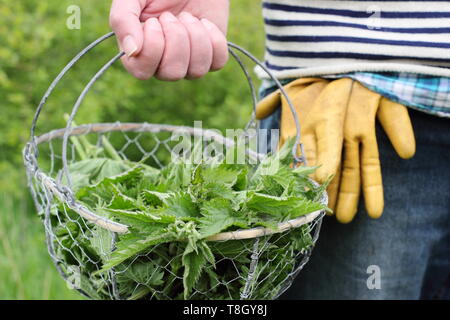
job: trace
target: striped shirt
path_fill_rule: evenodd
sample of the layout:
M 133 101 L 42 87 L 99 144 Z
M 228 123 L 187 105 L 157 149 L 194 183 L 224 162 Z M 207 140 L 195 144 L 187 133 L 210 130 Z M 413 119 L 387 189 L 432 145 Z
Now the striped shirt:
M 266 64 L 277 77 L 282 79 L 306 76 L 315 76 L 355 72 L 406 72 L 446 77 L 450 77 L 450 1 L 434 0 L 411 1 L 399 0 L 386 1 L 348 0 L 263 0 L 263 11 L 266 33 L 266 51 L 265 58 Z

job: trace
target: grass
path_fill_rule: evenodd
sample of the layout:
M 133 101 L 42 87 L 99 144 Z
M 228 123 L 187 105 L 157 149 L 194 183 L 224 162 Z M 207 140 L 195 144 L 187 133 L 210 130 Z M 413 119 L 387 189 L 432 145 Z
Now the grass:
M 37 299 L 41 300 L 52 299 L 82 299 L 79 294 L 68 288 L 54 267 L 46 249 L 43 224 L 39 219 L 31 202 L 23 181 L 24 169 L 13 164 L 6 160 L 5 155 L 13 151 L 1 150 L 0 157 L 0 171 L 8 172 L 8 178 L 0 181 L 0 299 Z M 232 41 L 244 47 L 262 59 L 264 36 L 261 12 L 261 3 L 253 0 L 231 2 L 231 12 L 228 38 Z M 16 130 L 28 130 L 29 123 L 23 124 L 22 119 Z M 87 33 L 85 43 L 94 37 L 93 32 Z M 234 100 L 240 101 L 235 95 L 230 95 L 231 99 L 230 105 L 234 105 Z M 22 196 L 12 190 L 24 190 Z M 239 72 L 235 77 L 244 77 Z M 61 10 L 65 10 L 65 6 L 61 4 Z M 8 132 L 15 137 L 17 133 Z M 58 70 L 50 70 L 54 73 Z M 0 134 L 6 133 L 0 130 Z M 7 108 L 5 105 L 0 108 Z
M 40 300 L 59 299 L 81 299 L 80 295 L 66 286 L 65 282 L 59 275 L 53 265 L 45 245 L 45 238 L 43 225 L 35 213 L 28 201 L 19 201 L 0 194 L 0 299 L 36 299 Z

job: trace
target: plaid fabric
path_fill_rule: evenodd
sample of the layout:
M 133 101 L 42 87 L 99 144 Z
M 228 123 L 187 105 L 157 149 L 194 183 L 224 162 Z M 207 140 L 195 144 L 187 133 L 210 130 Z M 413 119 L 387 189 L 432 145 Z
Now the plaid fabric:
M 397 73 L 393 72 L 385 73 L 358 72 L 326 76 L 325 78 L 337 79 L 346 77 L 351 78 L 359 82 L 369 89 L 393 101 L 397 102 L 414 109 L 438 116 L 450 118 L 450 78 L 444 77 L 438 77 L 408 73 Z M 261 92 L 273 86 L 273 82 L 265 80 L 261 88 Z M 288 83 L 294 79 L 281 80 L 283 84 Z
M 444 77 L 438 77 L 408 73 L 379 73 L 358 72 L 354 73 L 331 76 L 335 78 L 349 77 L 359 82 L 369 89 L 391 100 L 412 108 L 442 117 L 450 117 L 450 78 Z

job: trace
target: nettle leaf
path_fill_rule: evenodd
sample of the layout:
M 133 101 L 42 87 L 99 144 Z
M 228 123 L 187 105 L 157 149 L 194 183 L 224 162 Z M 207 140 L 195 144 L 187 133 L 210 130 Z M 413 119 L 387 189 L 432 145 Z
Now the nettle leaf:
M 142 180 L 143 174 L 143 168 L 138 165 L 126 171 L 116 175 L 110 175 L 103 178 L 100 183 L 107 184 L 118 185 L 122 185 L 131 187 L 135 185 L 140 181 Z
M 133 257 L 154 246 L 161 243 L 169 242 L 174 240 L 172 233 L 168 232 L 166 228 L 159 228 L 147 233 L 130 233 L 122 236 L 116 244 L 116 250 L 113 251 L 109 259 L 105 263 L 100 271 L 103 272 L 108 270 L 118 265 L 128 259 Z
M 283 147 L 276 153 L 269 154 L 263 159 L 261 161 L 256 170 L 251 178 L 252 185 L 258 183 L 260 176 L 268 175 L 272 176 L 275 175 L 280 174 L 279 170 L 289 169 L 290 165 L 293 160 L 292 151 L 294 144 L 294 140 L 290 139 L 284 143 Z
M 192 201 L 191 197 L 188 193 L 184 192 L 179 192 L 173 194 L 169 197 L 165 199 L 164 206 L 160 208 L 155 211 L 160 215 L 165 216 L 172 216 L 180 218 L 193 218 L 198 216 L 198 209 L 194 202 Z
M 285 188 L 279 183 L 277 181 L 274 177 L 275 176 L 261 176 L 260 183 L 261 184 L 257 187 L 256 191 L 265 193 L 266 194 L 274 196 L 281 196 L 285 190 Z
M 112 240 L 113 238 L 112 234 L 109 230 L 96 226 L 92 230 L 92 234 L 90 240 L 91 247 L 95 250 L 99 257 L 104 261 L 108 260 L 110 256 L 112 250 L 113 244 Z
M 97 207 L 99 203 L 110 203 L 114 197 L 115 193 L 113 186 L 109 184 L 99 184 L 92 186 L 84 187 L 78 190 L 75 197 L 80 200 L 86 204 L 91 207 Z
M 190 163 L 178 163 L 174 162 L 176 163 L 171 163 L 161 171 L 161 175 L 159 183 L 163 183 L 167 185 L 172 192 L 178 191 L 186 187 L 190 184 L 192 175 L 194 169 L 194 165 Z
M 175 196 L 175 193 L 167 193 L 155 191 L 148 190 L 144 190 L 142 193 L 144 199 L 147 204 L 154 207 L 159 207 L 164 205 L 165 203 L 167 206 L 167 200 L 170 198 Z
M 205 241 L 200 241 L 198 244 L 200 251 L 205 257 L 208 262 L 212 265 L 214 266 L 215 264 L 215 258 L 213 254 L 211 249 Z
M 142 163 L 138 163 L 140 164 L 136 165 L 136 163 L 130 161 L 126 163 L 130 166 L 128 167 L 132 168 L 138 166 L 138 167 L 142 168 L 143 177 L 146 179 L 143 181 L 149 181 L 147 182 L 155 183 L 158 176 L 159 176 L 160 172 L 160 170 L 156 168 L 152 167 Z
M 270 220 L 263 220 L 260 218 L 258 219 L 254 219 L 256 220 L 252 221 L 254 226 L 259 226 L 270 229 L 274 230 L 278 230 L 278 224 L 276 221 Z
M 204 182 L 203 173 L 203 169 L 201 165 L 199 164 L 197 165 L 196 165 L 192 173 L 191 182 L 192 185 L 196 185 L 201 184 Z
M 146 287 L 151 286 L 153 287 L 162 285 L 164 283 L 163 279 L 164 275 L 164 270 L 151 261 L 141 261 L 132 264 L 126 268 L 123 272 L 120 272 L 121 277 L 130 279 L 136 283 L 146 286 Z
M 235 193 L 231 188 L 231 187 L 221 184 L 213 182 L 206 184 L 203 185 L 201 191 L 206 199 L 217 198 L 222 198 L 226 199 L 231 200 L 235 199 Z
M 293 218 L 313 212 L 318 210 L 322 210 L 326 208 L 326 206 L 316 202 L 311 201 L 303 197 L 279 197 L 267 195 L 259 193 L 253 193 L 250 197 L 246 204 L 250 208 L 260 213 L 263 213 L 282 218 Z
M 182 261 L 184 268 L 183 280 L 184 292 L 184 299 L 189 299 L 192 290 L 195 286 L 199 279 L 203 268 L 207 261 L 206 257 L 202 252 L 198 252 L 194 246 L 189 242 L 183 254 Z
M 135 299 L 152 297 L 157 298 L 198 298 L 198 290 L 207 292 L 213 298 L 238 298 L 243 280 L 232 282 L 236 277 L 236 265 L 240 266 L 240 274 L 246 274 L 250 260 L 249 250 L 254 246 L 254 240 L 219 242 L 207 242 L 206 238 L 221 232 L 258 227 L 276 229 L 279 222 L 326 208 L 317 201 L 325 191 L 326 185 L 317 186 L 308 177 L 316 168 L 300 167 L 291 169 L 293 141 L 288 141 L 279 152 L 267 156 L 256 168 L 248 164 L 230 164 L 223 162 L 227 158 L 201 159 L 194 158 L 202 150 L 197 143 L 193 153 L 187 158 L 172 162 L 161 170 L 139 163 L 123 160 L 117 155 L 113 159 L 99 158 L 73 164 L 70 168 L 73 180 L 77 183 L 77 198 L 97 214 L 128 225 L 129 233 L 120 236 L 113 249 L 112 235 L 108 231 L 95 227 L 86 230 L 79 216 L 61 205 L 54 209 L 64 210 L 73 222 L 62 221 L 62 226 L 57 226 L 55 234 L 61 244 L 56 250 L 57 256 L 72 265 L 84 260 L 90 268 L 86 272 L 94 283 L 100 279 L 99 273 L 115 268 L 118 275 L 119 292 L 124 298 Z M 274 258 L 273 263 L 259 266 L 256 271 L 261 278 L 268 277 L 280 257 L 288 259 L 280 277 L 286 277 L 295 263 L 296 252 L 312 245 L 310 230 L 298 228 L 292 232 L 280 234 L 277 242 L 265 247 L 268 257 Z M 94 284 L 92 288 L 99 298 L 107 295 L 108 288 Z M 257 290 L 277 291 L 271 282 Z M 89 257 L 99 263 L 87 262 Z M 93 157 L 103 154 L 94 152 Z M 232 151 L 234 157 L 237 149 Z M 87 233 L 91 236 L 83 237 Z
M 233 194 L 232 205 L 233 209 L 237 211 L 238 211 L 242 208 L 246 201 L 248 196 L 248 192 L 250 191 L 235 191 Z
M 303 176 L 307 176 L 314 173 L 319 167 L 320 166 L 298 166 L 298 167 L 291 169 L 293 170 L 291 171 L 297 175 Z
M 106 178 L 122 175 L 121 174 L 130 168 L 127 167 L 124 162 L 116 160 L 108 159 L 102 164 L 99 171 L 96 174 L 91 177 L 92 182 L 96 183 L 101 181 Z
M 233 188 L 238 191 L 242 191 L 246 189 L 248 186 L 248 182 L 249 168 L 248 166 L 240 165 L 239 164 L 239 169 L 240 169 L 235 185 L 234 184 Z
M 108 209 L 107 207 L 106 211 L 110 213 L 110 215 L 116 218 L 120 222 L 124 223 L 133 228 L 140 230 L 147 230 L 152 224 L 157 223 L 163 223 L 167 224 L 175 222 L 175 218 L 162 217 L 157 215 L 154 215 L 148 212 L 136 211 L 125 210 L 115 209 Z
M 137 202 L 136 200 L 126 196 L 121 193 L 117 192 L 114 196 L 110 203 L 108 205 L 108 209 L 113 209 L 130 210 L 138 208 Z
M 204 238 L 214 235 L 223 231 L 233 226 L 243 228 L 248 227 L 247 222 L 241 217 L 234 213 L 231 202 L 225 199 L 221 199 L 217 198 L 212 200 L 205 203 L 201 209 L 201 212 L 203 216 L 199 224 L 201 237 Z
M 202 167 L 201 174 L 205 183 L 215 183 L 225 185 L 231 187 L 235 185 L 241 170 L 237 170 L 230 166 L 226 164 L 222 164 L 217 167 Z

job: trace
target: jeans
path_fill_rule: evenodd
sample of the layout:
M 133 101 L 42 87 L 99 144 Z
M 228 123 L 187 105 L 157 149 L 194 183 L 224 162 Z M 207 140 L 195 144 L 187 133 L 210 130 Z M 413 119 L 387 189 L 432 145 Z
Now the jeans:
M 368 217 L 361 197 L 357 215 L 351 223 L 345 225 L 338 223 L 334 217 L 325 217 L 319 239 L 313 251 L 310 261 L 299 274 L 292 286 L 280 299 L 450 299 L 450 119 L 439 118 L 417 111 L 409 110 L 417 142 L 416 154 L 412 159 L 406 160 L 399 158 L 381 127 L 377 125 L 377 135 L 384 187 L 385 207 L 382 217 L 376 220 Z M 278 111 L 260 122 L 262 128 L 278 128 L 280 112 Z

